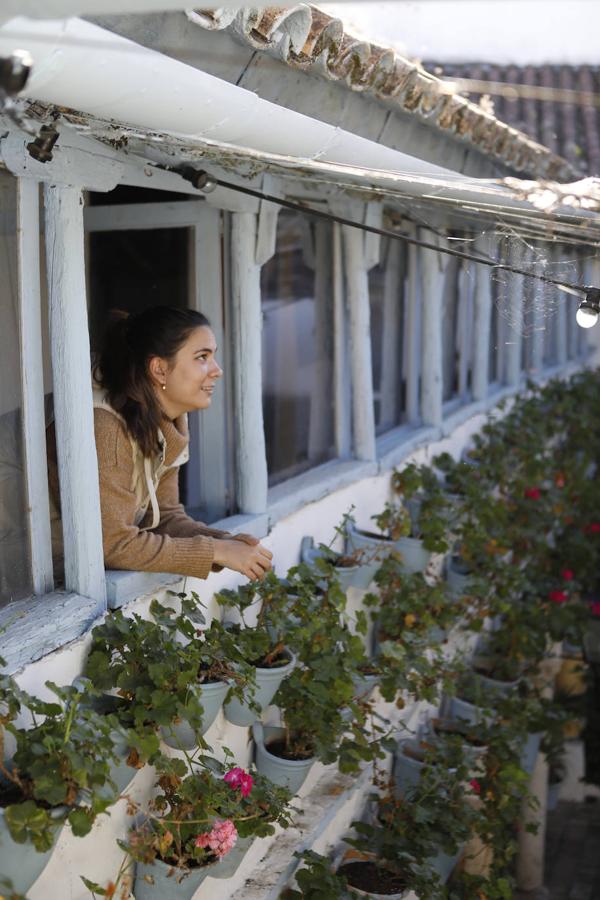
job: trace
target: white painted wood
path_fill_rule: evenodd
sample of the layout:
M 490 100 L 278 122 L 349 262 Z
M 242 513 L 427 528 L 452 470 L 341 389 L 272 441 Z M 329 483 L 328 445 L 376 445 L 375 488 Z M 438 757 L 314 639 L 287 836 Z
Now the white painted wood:
M 524 291 L 524 277 L 510 272 L 509 276 L 508 287 L 509 294 L 508 299 L 510 320 L 506 332 L 506 383 L 510 386 L 516 388 L 520 385 L 522 366 L 522 334 Z M 519 247 L 513 247 L 509 257 L 510 262 L 519 268 L 523 265 L 524 251 Z
M 422 344 L 421 395 L 421 418 L 424 425 L 440 426 L 442 422 L 442 394 L 443 388 L 442 365 L 442 301 L 444 286 L 444 267 L 440 254 L 422 247 L 418 247 L 421 279 Z M 431 243 L 437 243 L 436 235 L 426 229 L 419 229 L 419 237 Z
M 345 302 L 342 240 L 341 225 L 334 223 L 333 228 L 333 278 L 334 366 L 333 379 L 334 391 L 334 424 L 336 455 L 343 460 L 351 455 L 351 383 L 349 375 L 347 325 L 345 313 Z
M 260 205 L 258 217 L 258 229 L 256 253 L 256 263 L 261 266 L 271 259 L 275 252 L 276 246 L 278 216 L 281 207 L 276 204 L 266 201 L 260 201 Z M 271 176 L 267 174 L 263 178 L 261 189 L 265 193 L 271 195 L 278 195 L 278 182 Z
M 222 254 L 222 216 L 220 211 L 199 203 L 196 207 L 196 223 L 192 232 L 193 250 L 193 265 L 191 306 L 209 317 L 217 345 L 217 357 L 225 374 L 219 382 L 209 409 L 189 415 L 191 451 L 188 467 L 188 505 L 201 507 L 208 521 L 219 519 L 225 515 L 228 486 L 227 417 L 227 399 L 228 383 L 231 378 L 232 361 L 224 331 L 223 313 Z
M 244 513 L 261 513 L 266 511 L 268 482 L 262 402 L 261 334 L 262 330 L 261 314 L 260 268 L 256 263 L 257 218 L 254 213 L 232 213 L 231 248 L 232 335 L 236 354 L 234 362 L 234 406 L 236 413 L 236 434 L 235 438 L 237 483 L 236 490 L 238 509 Z
M 365 232 L 365 265 L 367 272 L 381 262 L 381 236 L 370 232 Z M 370 202 L 365 205 L 364 225 L 381 229 L 383 224 L 383 206 L 381 202 Z
M 128 230 L 150 230 L 158 228 L 179 227 L 192 227 L 197 223 L 201 214 L 200 210 L 207 205 L 203 199 L 194 200 L 145 203 L 119 204 L 92 206 L 86 207 L 84 211 L 84 219 L 86 231 L 93 232 Z
M 467 401 L 468 387 L 468 374 L 472 356 L 472 267 L 464 260 L 459 267 L 458 278 L 457 329 L 456 340 L 456 347 L 459 362 L 458 395 L 462 402 Z
M 411 424 L 417 424 L 420 420 L 419 397 L 419 378 L 421 367 L 420 322 L 419 301 L 420 295 L 419 272 L 419 254 L 415 245 L 409 245 L 408 251 L 407 293 L 405 307 L 404 351 L 403 356 L 406 385 L 406 419 Z M 411 236 L 416 236 L 416 228 L 413 228 Z
M 317 222 L 315 229 L 315 320 L 314 347 L 315 359 L 313 388 L 310 399 L 310 411 L 308 445 L 308 460 L 321 460 L 330 448 L 331 420 L 331 390 L 333 371 L 332 299 L 331 294 L 332 266 L 332 228 L 327 222 Z
M 570 298 L 562 292 L 559 292 L 557 299 L 557 309 L 555 319 L 557 358 L 557 364 L 561 366 L 565 365 L 568 360 L 568 345 L 567 322 L 567 311 Z
M 18 303 L 22 404 L 22 423 L 24 438 L 24 461 L 27 502 L 26 509 L 33 589 L 36 594 L 44 594 L 54 589 L 47 470 L 45 426 L 40 282 L 40 250 L 39 182 L 22 178 L 17 181 Z
M 100 191 L 112 190 L 120 181 L 124 173 L 124 167 L 117 154 L 111 147 L 86 137 L 71 129 L 59 127 L 59 137 L 54 149 L 52 160 L 43 163 L 34 159 L 29 153 L 26 146 L 31 141 L 31 137 L 21 131 L 11 131 L 2 139 L 1 150 L 3 160 L 8 168 L 17 176 L 26 177 L 53 184 L 84 186 L 88 189 Z
M 369 460 L 376 458 L 374 409 L 373 404 L 373 392 L 368 279 L 365 263 L 364 235 L 360 230 L 347 226 L 342 226 L 346 280 L 349 313 L 352 384 L 352 397 L 354 453 L 358 459 Z
M 402 305 L 404 301 L 404 270 L 405 248 L 399 241 L 390 240 L 388 245 L 384 284 L 382 342 L 382 355 L 380 415 L 379 427 L 383 429 L 397 424 L 397 411 L 399 404 L 398 396 L 401 390 L 401 351 L 403 337 L 400 333 L 400 324 L 402 316 Z
M 84 261 L 83 196 L 78 188 L 45 185 L 46 247 L 51 348 L 54 388 L 54 401 L 64 547 L 66 589 L 91 598 L 97 602 L 99 611 L 105 607 L 105 586 L 97 458 L 94 436 L 90 354 Z
M 492 306 L 492 295 L 491 272 L 487 266 L 479 265 L 474 267 L 475 286 L 474 291 L 474 328 L 472 386 L 473 399 L 476 401 L 485 400 L 488 392 L 489 361 L 489 352 Z M 492 248 L 491 242 L 484 236 L 477 241 L 474 248 L 476 255 L 491 255 Z

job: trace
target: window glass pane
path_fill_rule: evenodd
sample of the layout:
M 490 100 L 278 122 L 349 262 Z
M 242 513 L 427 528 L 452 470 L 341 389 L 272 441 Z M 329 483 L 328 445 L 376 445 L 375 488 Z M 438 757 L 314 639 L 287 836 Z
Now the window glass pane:
M 442 348 L 443 370 L 443 402 L 448 401 L 457 395 L 459 387 L 459 277 L 459 266 L 457 258 L 451 258 L 447 264 L 442 301 Z
M 380 263 L 369 270 L 369 286 L 374 412 L 377 435 L 383 433 L 403 422 L 405 413 L 406 390 L 403 361 L 403 328 L 405 293 L 403 280 L 404 272 L 404 249 L 400 242 L 385 238 L 382 243 Z
M 21 387 L 17 303 L 16 179 L 0 171 L 0 220 L 2 231 L 0 246 L 0 605 L 27 595 L 32 591 L 26 518 L 26 497 L 21 412 Z
M 263 372 L 263 408 L 269 481 L 271 485 L 297 474 L 334 456 L 333 399 L 333 295 L 332 272 L 332 227 L 327 223 L 312 223 L 300 214 L 282 209 L 278 216 L 276 254 L 262 267 L 261 282 L 263 325 L 262 346 Z

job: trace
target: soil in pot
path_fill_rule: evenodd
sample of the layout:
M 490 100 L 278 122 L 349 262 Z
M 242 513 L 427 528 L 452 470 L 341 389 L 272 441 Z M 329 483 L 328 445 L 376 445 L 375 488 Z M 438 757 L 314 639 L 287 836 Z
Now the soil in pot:
M 377 865 L 374 861 L 355 861 L 342 864 L 337 870 L 337 874 L 345 877 L 350 887 L 363 891 L 368 894 L 387 896 L 400 896 L 407 888 L 406 879 L 396 873 Z
M 311 750 L 307 750 L 301 753 L 295 752 L 292 748 L 288 748 L 287 743 L 284 739 L 273 739 L 265 745 L 269 753 L 279 758 L 296 761 L 305 760 L 312 758 L 313 754 Z

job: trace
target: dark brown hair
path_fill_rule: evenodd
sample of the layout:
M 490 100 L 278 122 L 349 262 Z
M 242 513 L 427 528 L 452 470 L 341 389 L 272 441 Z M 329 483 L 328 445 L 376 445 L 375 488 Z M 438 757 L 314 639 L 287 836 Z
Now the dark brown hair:
M 210 326 L 209 320 L 201 313 L 192 309 L 180 309 L 164 306 L 155 306 L 133 316 L 119 310 L 113 310 L 105 333 L 103 345 L 94 368 L 94 379 L 106 392 L 109 403 L 124 419 L 129 433 L 139 445 L 144 456 L 151 456 L 158 448 L 158 431 L 164 414 L 155 394 L 148 368 L 149 360 L 157 355 L 170 363 L 195 328 Z

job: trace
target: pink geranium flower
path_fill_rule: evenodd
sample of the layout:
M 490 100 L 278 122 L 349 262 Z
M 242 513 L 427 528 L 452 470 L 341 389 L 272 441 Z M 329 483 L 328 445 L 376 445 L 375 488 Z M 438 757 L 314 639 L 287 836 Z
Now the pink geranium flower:
M 529 499 L 535 500 L 539 500 L 541 496 L 541 490 L 537 487 L 530 488 L 526 488 L 524 491 L 524 496 Z
M 548 596 L 551 602 L 558 604 L 565 603 L 568 599 L 568 595 L 565 591 L 555 590 L 550 592 Z
M 586 526 L 584 530 L 588 533 L 600 533 L 600 523 L 591 523 Z
M 481 792 L 481 786 L 478 780 L 477 779 L 473 779 L 470 781 L 470 785 L 474 792 L 479 795 Z
M 254 782 L 252 776 L 239 767 L 234 767 L 225 774 L 224 781 L 233 789 L 239 789 L 243 798 L 248 797 L 251 792 Z
M 600 601 L 596 600 L 597 601 L 593 601 L 590 605 L 590 608 L 592 616 L 596 617 L 600 617 Z
M 219 858 L 225 856 L 234 846 L 237 840 L 238 832 L 232 820 L 222 820 L 216 819 L 210 832 L 201 834 L 197 836 L 195 842 L 197 848 L 209 849 Z
M 574 576 L 574 572 L 569 569 L 565 569 L 561 571 L 561 576 L 565 581 L 569 581 L 573 580 Z

